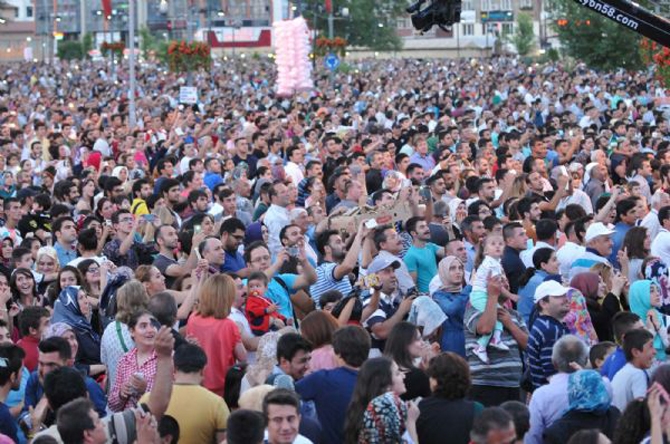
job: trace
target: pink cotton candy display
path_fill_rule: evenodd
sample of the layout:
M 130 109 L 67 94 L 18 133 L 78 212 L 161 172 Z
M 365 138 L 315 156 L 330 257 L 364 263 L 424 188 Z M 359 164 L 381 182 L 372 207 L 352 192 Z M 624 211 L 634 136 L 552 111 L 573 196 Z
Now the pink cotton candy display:
M 277 71 L 277 95 L 285 97 L 291 96 L 297 92 L 313 89 L 312 68 L 309 58 L 310 48 L 309 29 L 304 18 L 299 17 L 292 20 L 279 21 L 273 24 Z

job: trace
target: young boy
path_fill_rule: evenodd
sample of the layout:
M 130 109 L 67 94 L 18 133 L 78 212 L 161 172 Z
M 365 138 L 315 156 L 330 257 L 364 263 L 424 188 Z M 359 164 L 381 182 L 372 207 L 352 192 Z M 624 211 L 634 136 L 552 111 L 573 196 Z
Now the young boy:
M 617 347 L 615 343 L 608 341 L 604 341 L 599 343 L 592 346 L 589 355 L 589 360 L 591 364 L 592 369 L 600 372 L 601 369 L 604 363 L 609 356 L 614 353 Z
M 37 369 L 39 352 L 38 345 L 42 337 L 42 334 L 49 324 L 50 318 L 50 313 L 46 308 L 40 307 L 26 307 L 19 317 L 19 325 L 22 338 L 16 343 L 25 353 L 24 365 L 31 373 Z
M 625 410 L 629 402 L 635 399 L 642 398 L 646 396 L 649 378 L 648 369 L 652 366 L 656 353 L 653 343 L 654 336 L 644 328 L 630 331 L 625 335 L 623 347 L 627 363 L 616 375 L 612 381 L 612 387 L 613 397 L 612 404 L 622 412 Z
M 636 329 L 641 329 L 645 328 L 641 319 L 634 313 L 621 311 L 614 316 L 612 321 L 614 337 L 618 345 L 616 349 L 605 361 L 600 369 L 601 375 L 606 376 L 611 382 L 619 370 L 626 364 L 626 360 L 624 352 L 621 346 L 625 336 L 629 331 Z
M 248 278 L 247 287 L 247 297 L 245 313 L 250 325 L 252 331 L 256 336 L 261 336 L 271 330 L 278 330 L 282 328 L 286 325 L 286 318 L 278 313 L 278 306 L 265 296 L 268 289 L 268 277 L 262 272 L 252 272 Z

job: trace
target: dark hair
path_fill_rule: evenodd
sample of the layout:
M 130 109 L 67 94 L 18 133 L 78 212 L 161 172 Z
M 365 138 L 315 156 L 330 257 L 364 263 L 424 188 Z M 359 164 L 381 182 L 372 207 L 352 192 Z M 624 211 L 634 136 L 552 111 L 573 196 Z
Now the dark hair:
M 585 429 L 577 432 L 572 435 L 569 440 L 567 444 L 599 444 L 600 433 L 601 433 L 599 429 Z
M 11 344 L 2 344 L 0 347 L 0 359 L 6 360 L 5 365 L 0 367 L 0 386 L 3 386 L 9 382 L 12 374 L 17 374 L 21 371 L 23 364 L 23 360 L 25 357 L 25 351 L 17 345 Z
M 170 435 L 171 439 L 170 444 L 178 444 L 180 437 L 180 429 L 179 424 L 175 418 L 169 415 L 164 414 L 161 418 L 158 424 L 158 431 L 161 438 L 164 438 Z
M 626 248 L 629 259 L 645 259 L 649 254 L 649 250 L 645 250 L 644 245 L 648 231 L 646 227 L 640 226 L 629 227 L 629 229 L 624 236 L 622 248 Z
M 670 388 L 670 364 L 665 363 L 660 365 L 656 368 L 651 376 L 651 380 L 649 382 L 650 387 L 654 382 L 657 382 L 663 386 L 667 392 Z
M 87 228 L 80 231 L 77 238 L 77 242 L 79 247 L 84 251 L 96 251 L 98 239 L 97 238 L 96 230 L 91 228 Z
M 554 237 L 558 229 L 558 225 L 554 220 L 550 219 L 541 219 L 537 221 L 535 228 L 538 241 L 543 240 L 549 240 Z
M 433 396 L 451 400 L 456 400 L 465 398 L 471 386 L 471 379 L 470 370 L 468 365 L 464 358 L 452 352 L 444 352 L 430 360 L 426 373 L 426 375 L 436 381 L 436 385 L 432 391 Z
M 460 225 L 462 233 L 468 232 L 472 232 L 472 223 L 480 221 L 479 216 L 469 215 L 462 220 Z
M 146 179 L 138 179 L 133 183 L 132 188 L 132 193 L 134 198 L 138 197 L 137 194 L 141 192 L 141 189 L 143 185 L 148 185 L 149 181 Z
M 291 223 L 290 223 L 282 227 L 282 228 L 279 233 L 279 238 L 280 242 L 286 238 L 286 234 L 287 230 L 293 227 L 298 227 L 299 229 L 298 225 Z M 318 238 L 317 241 L 318 243 Z
M 58 432 L 63 442 L 70 444 L 80 444 L 84 442 L 84 431 L 95 429 L 95 425 L 90 415 L 90 411 L 94 409 L 92 402 L 86 398 L 79 398 L 68 403 L 60 408 L 57 415 L 57 426 Z
M 237 231 L 240 230 L 244 232 L 246 228 L 243 222 L 239 219 L 232 217 L 223 221 L 220 227 L 219 233 L 220 237 L 223 233 L 232 234 Z
M 363 415 L 370 401 L 376 397 L 386 392 L 392 385 L 392 368 L 393 362 L 389 359 L 385 357 L 379 357 L 370 359 L 364 362 L 359 371 L 354 390 L 347 410 L 344 428 L 344 442 L 351 443 L 358 443 L 359 433 L 363 425 Z
M 519 216 L 523 219 L 527 213 L 529 213 L 533 204 L 538 202 L 537 198 L 531 197 L 524 197 L 518 201 L 517 205 L 517 209 Z
M 500 407 L 488 407 L 483 410 L 480 415 L 474 419 L 470 435 L 472 443 L 477 444 L 483 444 L 487 442 L 487 437 L 490 431 L 494 430 L 507 429 L 513 422 L 512 416 L 505 410 Z
M 517 222 L 512 222 L 505 224 L 503 228 L 503 237 L 505 241 L 506 241 L 514 235 L 514 230 L 518 228 L 522 228 L 523 230 L 523 226 L 521 223 Z
M 64 216 L 57 218 L 53 223 L 51 229 L 52 227 L 52 233 L 56 234 L 54 233 L 60 232 L 64 223 L 69 221 L 74 223 L 74 221 L 72 217 L 68 216 Z
M 651 418 L 646 399 L 633 399 L 627 406 L 620 417 L 615 430 L 613 438 L 613 442 L 618 444 L 637 443 L 641 442 L 647 435 L 651 426 Z
M 269 280 L 267 276 L 264 272 L 256 271 L 255 272 L 251 272 L 248 277 L 247 282 L 252 281 L 252 280 L 262 282 L 266 287 L 269 283 Z
M 72 358 L 72 350 L 68 341 L 63 338 L 58 336 L 54 336 L 41 340 L 38 345 L 38 348 L 41 353 L 50 353 L 57 352 L 60 359 L 66 361 Z
M 636 200 L 631 198 L 627 198 L 620 201 L 616 204 L 616 208 L 617 218 L 618 219 L 625 215 L 636 207 Z
M 325 230 L 317 236 L 316 243 L 317 250 L 321 255 L 325 255 L 325 248 L 329 243 L 331 237 L 340 234 L 338 230 Z
M 204 369 L 207 363 L 207 357 L 202 348 L 194 344 L 187 343 L 180 345 L 174 352 L 173 361 L 176 370 L 185 373 L 196 373 Z
M 633 325 L 641 320 L 639 316 L 634 313 L 625 311 L 620 311 L 613 316 L 612 321 L 613 334 L 615 339 L 617 343 L 621 344 L 625 335 L 632 329 Z
M 269 253 L 269 249 L 267 245 L 262 240 L 258 240 L 253 242 L 246 246 L 244 253 L 244 260 L 248 265 L 251 261 L 251 254 L 255 249 L 260 248 L 265 248 Z
M 609 350 L 616 347 L 616 344 L 610 341 L 604 341 L 593 345 L 589 352 L 589 360 L 593 369 L 597 369 L 596 362 L 598 360 L 603 360 L 607 354 Z
M 53 411 L 58 411 L 60 407 L 77 398 L 87 398 L 88 392 L 84 378 L 79 371 L 71 367 L 64 366 L 53 370 L 46 375 L 44 379 L 44 393 L 48 400 L 50 407 Z
M 530 428 L 530 413 L 528 407 L 521 402 L 512 400 L 513 401 L 507 401 L 501 404 L 500 407 L 512 416 L 515 427 L 516 436 L 517 440 L 522 440 Z
M 564 212 L 565 216 L 571 221 L 573 222 L 577 220 L 587 216 L 586 212 L 582 206 L 578 204 L 569 204 L 565 207 Z
M 226 373 L 224 385 L 224 393 L 223 397 L 228 407 L 231 411 L 240 407 L 238 401 L 239 401 L 242 383 L 242 381 L 246 373 L 247 363 L 241 362 L 230 367 Z
M 633 360 L 633 351 L 636 350 L 641 351 L 646 343 L 653 340 L 654 336 L 650 332 L 645 329 L 635 329 L 626 333 L 623 339 L 623 348 L 627 363 Z
M 319 306 L 323 308 L 323 307 L 329 303 L 336 303 L 342 299 L 343 297 L 342 293 L 338 290 L 329 290 L 321 294 L 319 298 Z
M 348 365 L 355 368 L 361 367 L 368 357 L 371 344 L 370 334 L 362 327 L 352 325 L 340 328 L 333 333 L 332 342 L 334 354 L 338 356 Z
M 16 267 L 23 257 L 27 255 L 32 255 L 31 250 L 27 248 L 19 247 L 15 248 L 12 252 L 12 256 L 11 257 L 13 266 Z
M 311 352 L 312 348 L 310 343 L 300 335 L 296 333 L 288 333 L 281 336 L 277 343 L 277 350 L 276 354 L 277 360 L 280 363 L 282 358 L 291 361 L 299 351 Z
M 418 332 L 417 326 L 408 322 L 402 321 L 395 325 L 391 330 L 385 344 L 384 355 L 390 358 L 400 367 L 404 370 L 409 370 L 415 367 L 413 364 L 413 358 L 409 352 L 409 346 L 416 340 Z
M 142 316 L 148 315 L 149 317 L 154 318 L 152 313 L 149 310 L 145 309 L 139 309 L 133 313 L 129 316 L 127 325 L 129 329 L 135 329 L 136 326 Z
M 268 406 L 272 405 L 293 406 L 299 414 L 300 408 L 300 399 L 295 391 L 283 388 L 277 388 L 268 393 L 263 400 L 262 411 L 267 422 L 268 418 Z
M 241 409 L 231 413 L 227 420 L 226 439 L 226 444 L 260 444 L 263 442 L 265 426 L 265 421 L 263 415 L 259 412 Z
M 661 226 L 663 226 L 665 220 L 670 219 L 670 206 L 666 206 L 661 208 L 658 212 L 658 219 Z
M 21 336 L 24 337 L 30 335 L 30 328 L 38 330 L 40 326 L 40 322 L 42 318 L 50 318 L 50 313 L 45 307 L 29 306 L 22 311 L 19 316 L 19 323 Z
M 424 218 L 417 216 L 415 216 L 408 219 L 405 224 L 405 231 L 411 235 L 411 233 L 416 231 L 416 227 L 418 223 L 425 220 Z
M 151 313 L 160 324 L 161 325 L 171 327 L 176 320 L 178 308 L 174 296 L 169 292 L 163 291 L 149 297 L 148 308 Z

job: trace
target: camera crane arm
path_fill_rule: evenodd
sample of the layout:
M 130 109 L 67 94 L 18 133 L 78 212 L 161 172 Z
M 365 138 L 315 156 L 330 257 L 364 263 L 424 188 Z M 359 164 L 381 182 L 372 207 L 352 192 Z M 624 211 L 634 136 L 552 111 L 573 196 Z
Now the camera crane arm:
M 578 5 L 592 10 L 625 27 L 662 45 L 670 48 L 670 21 L 653 13 L 637 4 L 627 0 L 574 0 Z M 417 0 L 405 10 L 411 15 L 412 24 L 418 30 L 425 32 L 429 30 L 435 25 L 445 29 L 460 21 L 461 9 L 461 0 Z
M 625 27 L 662 45 L 670 48 L 670 22 L 664 18 L 655 14 L 635 3 L 625 0 L 573 0 L 578 4 L 583 7 L 590 9 L 602 15 L 620 25 Z

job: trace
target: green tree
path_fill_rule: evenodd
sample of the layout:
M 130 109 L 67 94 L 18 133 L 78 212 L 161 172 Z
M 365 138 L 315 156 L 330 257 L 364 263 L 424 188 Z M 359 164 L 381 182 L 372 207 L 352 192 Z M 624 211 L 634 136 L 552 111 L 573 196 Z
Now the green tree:
M 553 24 L 565 54 L 585 62 L 589 67 L 607 70 L 619 68 L 635 69 L 641 67 L 641 61 L 639 51 L 639 44 L 640 36 L 627 28 L 599 14 L 579 5 L 573 0 L 555 0 L 555 9 L 554 16 L 557 20 Z
M 91 33 L 87 33 L 83 36 L 81 44 L 84 57 L 87 57 L 90 50 L 91 51 L 94 47 L 94 41 L 93 34 Z
M 157 52 L 161 49 L 162 45 L 161 46 L 162 39 L 159 39 L 156 35 L 152 34 L 148 27 L 144 26 L 139 30 L 140 40 L 140 47 L 143 54 L 146 59 L 151 51 Z
M 534 40 L 535 38 L 533 28 L 532 18 L 529 14 L 523 13 L 519 13 L 517 17 L 517 24 L 515 33 L 509 37 L 509 41 L 514 45 L 519 55 L 524 56 L 528 54 L 532 49 L 534 45 Z
M 82 59 L 84 55 L 83 47 L 81 42 L 73 40 L 69 41 L 63 40 L 59 40 L 57 47 L 57 55 L 59 59 L 63 60 L 67 60 Z
M 369 48 L 376 51 L 387 51 L 398 50 L 402 48 L 402 41 L 396 33 L 396 19 L 404 15 L 404 10 L 408 4 L 406 0 L 359 0 L 355 1 L 341 0 L 332 0 L 333 9 L 335 18 L 333 22 L 333 37 L 341 37 L 347 40 L 349 45 Z M 328 37 L 328 15 L 323 7 L 323 0 L 305 0 L 303 4 L 303 15 L 313 28 L 315 20 L 320 36 Z M 349 12 L 347 18 L 341 15 L 342 8 L 347 8 Z

